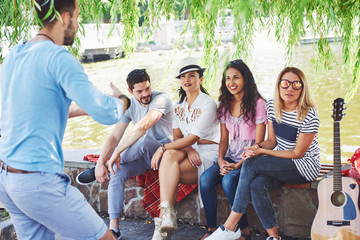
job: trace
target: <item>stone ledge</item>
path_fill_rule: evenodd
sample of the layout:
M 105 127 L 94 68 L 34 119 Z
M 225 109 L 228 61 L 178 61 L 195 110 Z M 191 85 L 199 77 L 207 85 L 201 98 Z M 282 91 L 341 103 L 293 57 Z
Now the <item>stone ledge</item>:
M 10 219 L 0 222 L 0 240 L 4 240 L 17 239 L 14 227 L 13 226 L 11 219 Z
M 273 202 L 274 207 L 280 231 L 283 235 L 301 238 L 309 238 L 311 229 L 311 225 L 316 213 L 318 202 L 316 187 L 319 181 L 315 181 L 305 188 L 285 187 L 271 191 L 270 196 Z M 94 164 L 83 160 L 83 156 L 89 154 L 98 154 L 101 150 L 64 150 L 65 166 L 65 172 L 70 175 L 73 181 L 72 185 L 78 188 L 97 212 L 107 213 L 107 183 L 100 184 L 96 182 L 85 186 L 79 185 L 74 181 L 77 174 L 95 165 Z M 123 216 L 138 217 L 148 219 L 152 217 L 146 212 L 142 206 L 143 194 L 143 189 L 139 187 L 137 181 L 133 179 L 129 179 L 125 184 L 125 196 L 123 210 Z M 195 190 L 175 207 L 177 211 L 177 217 L 185 222 L 206 224 L 204 210 L 200 208 L 198 197 L 198 191 Z M 231 210 L 226 197 L 220 185 L 216 189 L 218 197 L 218 207 L 217 211 L 218 215 L 217 224 L 224 223 Z M 261 233 L 266 233 L 263 228 L 251 203 L 247 210 L 248 220 L 249 224 L 252 229 Z
M 311 225 L 314 218 L 318 204 L 317 192 L 316 189 L 318 181 L 311 183 L 309 188 L 303 188 L 285 187 L 271 191 L 270 196 L 273 202 L 279 227 L 279 231 L 283 235 L 301 238 L 309 238 L 311 229 Z M 97 212 L 107 213 L 107 183 L 100 184 L 96 182 L 85 186 L 79 185 L 74 181 L 77 174 L 93 166 L 93 163 L 82 160 L 84 155 L 91 154 L 99 154 L 101 150 L 78 150 L 64 149 L 65 171 L 72 178 L 72 184 L 80 190 L 88 201 Z M 133 179 L 129 179 L 126 183 L 125 187 L 124 216 L 138 217 L 148 219 L 152 217 L 142 208 L 143 189 L 139 187 L 137 181 Z M 198 191 L 195 190 L 176 206 L 177 213 L 177 217 L 185 222 L 206 224 L 204 210 L 200 208 L 198 198 Z M 220 185 L 216 189 L 218 197 L 218 206 L 217 211 L 218 215 L 217 224 L 224 223 L 231 210 L 226 197 Z M 247 209 L 248 221 L 251 229 L 256 232 L 265 233 L 263 228 L 251 203 Z M 0 223 L 0 240 L 14 239 L 15 233 L 11 220 Z
M 318 203 L 317 193 L 316 189 L 318 180 L 309 184 L 305 187 L 296 188 L 296 186 L 289 186 L 274 190 L 270 192 L 270 196 L 273 202 L 280 232 L 284 235 L 295 237 L 306 238 L 310 237 L 311 225 L 315 216 Z M 77 184 L 74 180 L 79 173 L 95 165 L 94 164 L 83 160 L 83 156 L 89 154 L 99 154 L 101 150 L 64 150 L 65 166 L 65 172 L 69 174 L 73 181 L 73 185 L 79 189 L 97 212 L 107 213 L 107 183 L 100 184 L 96 183 L 89 184 L 85 186 Z M 123 210 L 123 215 L 132 217 L 151 218 L 142 206 L 143 194 L 143 189 L 139 187 L 137 181 L 133 179 L 129 179 L 125 184 L 125 196 Z M 177 213 L 177 217 L 187 222 L 194 223 L 206 224 L 204 209 L 201 209 L 198 199 L 198 191 L 195 190 L 176 206 Z M 224 223 L 231 210 L 229 204 L 221 186 L 217 186 L 216 190 L 218 197 L 218 207 L 217 211 L 218 215 L 217 224 Z M 255 211 L 251 203 L 247 210 L 248 220 L 249 224 L 252 229 L 261 233 L 265 232 Z
M 84 160 L 83 159 L 84 155 L 96 154 L 100 154 L 101 150 L 95 149 L 64 149 L 63 152 L 64 159 L 65 163 L 65 167 L 73 167 L 78 168 L 87 169 L 93 166 L 95 166 L 95 163 Z
M 94 163 L 82 160 L 85 155 L 92 154 L 99 154 L 101 150 L 77 149 L 64 149 L 65 168 L 64 171 L 69 175 L 72 181 L 72 185 L 78 188 L 84 195 L 87 200 L 97 212 L 106 213 L 108 208 L 107 199 L 107 191 L 108 183 L 101 184 L 96 182 L 86 185 L 78 185 L 75 180 L 77 175 L 81 172 L 95 165 Z M 125 193 L 123 211 L 123 215 L 126 216 L 146 218 L 152 218 L 145 210 L 142 205 L 143 197 L 143 188 L 138 186 L 138 182 L 134 179 L 128 179 L 125 184 Z M 191 223 L 201 223 L 205 224 L 205 217 L 204 210 L 200 208 L 200 204 L 198 198 L 198 192 L 196 188 L 189 196 L 176 206 L 177 214 L 178 218 Z M 218 196 L 218 215 L 219 222 L 225 221 L 230 211 L 230 208 L 225 195 L 221 187 L 217 187 Z

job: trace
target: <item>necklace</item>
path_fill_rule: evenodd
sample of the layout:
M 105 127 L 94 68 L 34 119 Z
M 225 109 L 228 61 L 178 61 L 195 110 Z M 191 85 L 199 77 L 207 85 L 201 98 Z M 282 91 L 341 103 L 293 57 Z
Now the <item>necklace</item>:
M 45 36 L 46 37 L 54 43 L 55 43 L 53 39 L 47 35 L 42 33 L 39 33 L 35 35 L 38 36 Z

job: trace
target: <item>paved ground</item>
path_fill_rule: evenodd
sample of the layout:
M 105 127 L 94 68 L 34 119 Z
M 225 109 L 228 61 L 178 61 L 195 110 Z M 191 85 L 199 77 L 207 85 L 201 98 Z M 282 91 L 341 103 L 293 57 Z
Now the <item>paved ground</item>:
M 122 240 L 151 240 L 153 234 L 154 228 L 154 223 L 150 219 L 150 221 L 142 219 L 127 219 L 120 222 L 120 230 L 122 234 Z M 198 225 L 187 224 L 179 222 L 178 225 L 178 230 L 173 232 L 171 240 L 180 240 L 189 239 L 187 240 L 196 239 L 200 239 L 204 234 L 206 232 L 205 229 Z M 63 240 L 63 238 L 56 236 L 55 240 Z M 108 219 L 103 220 L 108 224 Z
M 150 221 L 142 219 L 131 219 L 127 218 L 120 221 L 120 230 L 122 234 L 122 240 L 151 240 L 153 234 L 154 228 L 154 223 L 150 219 Z M 178 222 L 178 230 L 173 232 L 171 240 L 198 240 L 204 235 L 206 231 L 203 226 L 195 224 L 189 224 L 181 222 Z M 251 240 L 265 240 L 267 236 L 253 235 Z M 56 236 L 55 240 L 64 240 L 62 237 Z M 291 240 L 294 238 L 282 238 L 282 240 Z M 109 220 L 107 219 L 103 220 L 108 224 Z
M 154 228 L 154 224 L 152 221 L 140 220 L 128 220 L 121 222 L 120 227 L 123 237 L 122 239 L 126 240 L 151 239 L 153 234 Z M 173 232 L 171 240 L 197 239 L 200 239 L 206 231 L 202 228 L 196 225 L 192 225 L 183 223 L 178 223 L 178 230 Z
M 120 230 L 122 234 L 122 240 L 151 240 L 154 229 L 154 225 L 153 221 L 143 219 L 123 218 L 120 222 Z M 198 240 L 203 236 L 206 231 L 204 227 L 197 224 L 192 224 L 184 223 L 178 220 L 178 230 L 173 232 L 171 240 Z M 256 234 L 252 234 L 252 240 L 265 240 L 267 236 Z M 14 240 L 18 239 L 15 236 L 10 238 L 2 236 L 0 235 L 0 240 Z M 295 240 L 296 238 L 287 237 L 283 237 L 282 240 Z M 56 235 L 55 240 L 65 240 L 61 237 Z M 108 225 L 109 220 L 104 216 L 104 220 Z

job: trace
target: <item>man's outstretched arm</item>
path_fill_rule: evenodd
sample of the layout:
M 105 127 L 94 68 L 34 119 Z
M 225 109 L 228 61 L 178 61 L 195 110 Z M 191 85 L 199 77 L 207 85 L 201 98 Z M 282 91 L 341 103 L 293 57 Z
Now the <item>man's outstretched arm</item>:
M 138 139 L 144 135 L 149 128 L 153 126 L 156 122 L 160 120 L 163 115 L 163 113 L 157 110 L 153 109 L 151 109 L 140 121 L 136 123 L 127 135 L 127 138 L 122 140 L 115 149 L 113 153 L 109 162 L 108 168 L 111 173 L 115 174 L 113 167 L 112 167 L 114 163 L 117 163 L 117 168 L 120 169 L 120 154 L 129 147 L 135 143 Z
M 107 139 L 103 147 L 102 148 L 101 153 L 96 165 L 95 172 L 96 180 L 101 183 L 106 181 L 109 180 L 109 177 L 107 165 L 108 165 L 107 161 L 111 156 L 118 145 L 120 141 L 123 136 L 126 129 L 128 125 L 127 123 L 120 122 L 115 125 L 115 126 L 112 132 Z

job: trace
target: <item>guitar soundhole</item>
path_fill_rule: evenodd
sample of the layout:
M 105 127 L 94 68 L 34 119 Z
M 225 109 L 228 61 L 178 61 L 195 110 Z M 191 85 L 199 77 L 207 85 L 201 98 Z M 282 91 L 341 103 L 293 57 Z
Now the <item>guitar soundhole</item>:
M 345 202 L 345 198 L 346 199 L 344 194 L 340 191 L 336 191 L 332 194 L 331 199 L 332 204 L 338 207 L 342 206 Z

